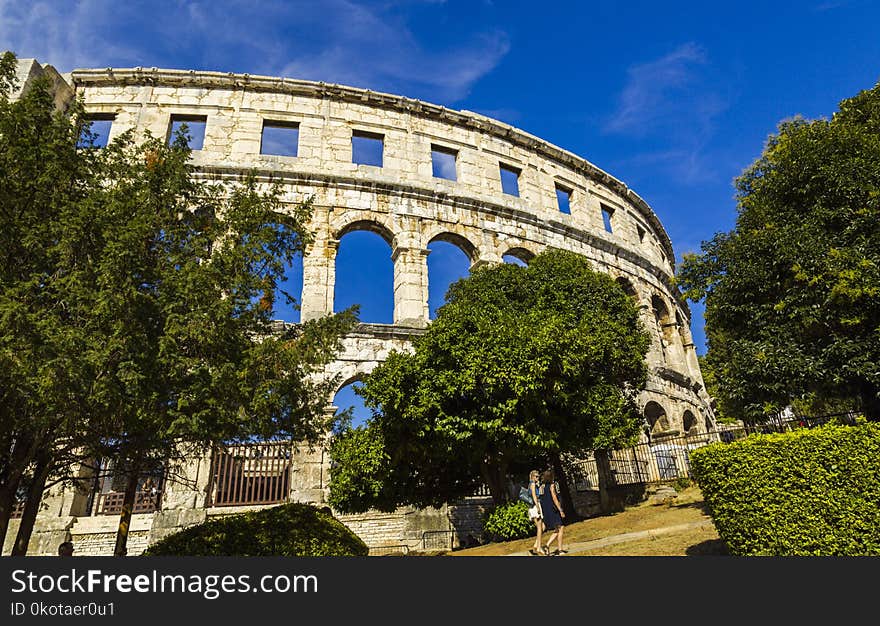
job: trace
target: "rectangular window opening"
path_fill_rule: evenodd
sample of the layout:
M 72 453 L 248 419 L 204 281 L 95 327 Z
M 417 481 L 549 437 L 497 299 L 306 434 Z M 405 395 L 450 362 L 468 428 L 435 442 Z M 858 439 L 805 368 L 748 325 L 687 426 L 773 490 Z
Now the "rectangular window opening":
M 352 162 L 361 165 L 367 165 L 379 167 L 383 166 L 384 135 L 363 131 L 352 131 Z
M 434 177 L 441 178 L 453 181 L 457 180 L 456 162 L 457 160 L 457 151 L 439 146 L 431 145 L 432 167 L 432 172 Z
M 572 191 L 559 185 L 556 185 L 556 195 L 559 212 L 567 214 L 571 214 L 571 206 L 570 208 Z
M 180 133 L 184 132 L 187 137 L 188 146 L 192 150 L 201 150 L 203 147 L 207 117 L 194 115 L 172 115 L 169 129 L 168 144 L 173 145 Z
M 500 166 L 500 174 L 503 193 L 517 197 L 519 196 L 518 179 L 520 174 L 520 170 L 511 166 L 506 165 L 502 163 Z
M 77 148 L 102 148 L 106 146 L 108 142 L 111 129 L 115 116 L 111 114 L 90 114 L 85 117 L 85 123 L 77 143 Z
M 646 234 L 646 232 L 641 226 L 637 225 L 637 231 L 638 237 L 640 242 L 643 242 Z
M 272 121 L 264 120 L 261 138 L 260 154 L 268 155 L 287 156 L 296 157 L 298 152 L 299 123 L 295 122 Z
M 605 231 L 609 233 L 613 233 L 612 220 L 614 209 L 611 208 L 605 205 L 601 205 L 602 214 Z

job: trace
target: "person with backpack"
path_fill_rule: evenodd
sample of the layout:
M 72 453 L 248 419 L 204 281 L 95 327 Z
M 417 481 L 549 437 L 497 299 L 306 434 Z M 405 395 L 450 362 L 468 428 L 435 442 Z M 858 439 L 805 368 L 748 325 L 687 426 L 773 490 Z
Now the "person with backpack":
M 538 489 L 539 474 L 538 470 L 531 470 L 529 477 L 529 482 L 528 489 L 531 500 L 531 504 L 528 511 L 529 519 L 534 521 L 537 530 L 535 545 L 528 551 L 532 556 L 545 555 L 541 548 L 542 544 L 542 536 L 544 528 L 543 516 L 537 491 Z

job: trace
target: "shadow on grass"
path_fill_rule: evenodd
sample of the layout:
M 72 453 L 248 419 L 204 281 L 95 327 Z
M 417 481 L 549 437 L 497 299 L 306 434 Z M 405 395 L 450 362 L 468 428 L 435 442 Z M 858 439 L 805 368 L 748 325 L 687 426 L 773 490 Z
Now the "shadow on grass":
M 730 556 L 725 544 L 721 539 L 714 539 L 701 542 L 688 547 L 686 551 L 687 556 Z

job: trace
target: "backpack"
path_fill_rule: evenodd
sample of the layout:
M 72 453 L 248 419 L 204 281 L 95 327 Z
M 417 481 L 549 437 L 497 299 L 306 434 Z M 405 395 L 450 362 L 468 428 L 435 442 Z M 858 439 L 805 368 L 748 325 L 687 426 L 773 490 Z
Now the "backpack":
M 522 501 L 526 503 L 530 507 L 536 506 L 532 498 L 531 493 L 528 487 L 521 486 L 518 498 Z

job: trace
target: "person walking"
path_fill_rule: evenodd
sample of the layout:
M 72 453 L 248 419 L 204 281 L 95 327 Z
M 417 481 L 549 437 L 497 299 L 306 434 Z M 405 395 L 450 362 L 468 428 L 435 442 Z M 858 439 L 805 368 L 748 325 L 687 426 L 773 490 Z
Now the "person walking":
M 536 539 L 533 547 L 528 551 L 532 556 L 544 555 L 542 548 L 542 537 L 544 528 L 544 524 L 538 492 L 540 473 L 536 470 L 531 470 L 529 477 L 529 484 L 528 488 L 531 495 L 533 504 L 528 510 L 529 518 L 536 524 Z
M 553 469 L 546 469 L 542 476 L 542 481 L 538 491 L 545 531 L 553 531 L 542 550 L 545 555 L 558 555 L 568 553 L 563 549 L 564 527 L 563 522 L 565 515 L 558 498 Z M 550 546 L 555 539 L 557 543 L 557 548 L 550 552 Z

